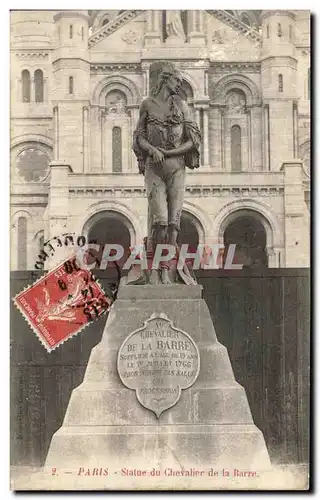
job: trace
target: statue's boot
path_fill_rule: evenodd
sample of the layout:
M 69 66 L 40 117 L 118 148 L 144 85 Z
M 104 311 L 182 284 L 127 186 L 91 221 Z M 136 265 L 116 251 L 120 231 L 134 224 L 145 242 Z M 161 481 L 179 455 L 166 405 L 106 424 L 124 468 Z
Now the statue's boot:
M 168 285 L 172 284 L 172 283 L 169 276 L 169 270 L 166 268 L 162 268 L 160 271 L 161 283 L 164 285 Z
M 158 285 L 159 283 L 159 271 L 156 269 L 151 269 L 149 277 L 149 284 L 152 285 Z
M 188 267 L 187 264 L 185 264 L 182 269 L 178 269 L 178 273 L 183 282 L 188 285 L 196 285 L 198 284 L 195 278 L 192 276 Z
M 133 279 L 132 280 L 130 274 L 128 277 L 127 285 L 144 285 L 147 283 L 146 278 L 142 271 L 141 270 L 141 274 L 137 277 Z

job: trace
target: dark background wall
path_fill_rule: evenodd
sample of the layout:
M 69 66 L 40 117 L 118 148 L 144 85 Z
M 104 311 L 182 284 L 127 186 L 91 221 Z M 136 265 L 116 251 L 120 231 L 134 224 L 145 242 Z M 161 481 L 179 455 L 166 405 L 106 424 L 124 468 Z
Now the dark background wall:
M 227 347 L 236 379 L 246 390 L 255 423 L 263 433 L 273 463 L 307 463 L 309 459 L 309 366 L 310 352 L 309 271 L 305 269 L 266 269 L 262 271 L 198 271 L 197 276 L 204 289 L 204 297 L 210 309 L 219 341 Z M 11 464 L 16 465 L 43 465 L 53 433 L 61 426 L 72 390 L 82 382 L 91 350 L 100 341 L 107 316 L 94 322 L 82 332 L 51 353 L 47 353 L 16 308 L 11 303 Z M 40 272 L 18 271 L 11 273 L 11 293 L 12 297 L 41 276 Z M 113 276 L 108 275 L 103 271 L 97 271 L 96 274 L 103 286 L 113 280 Z

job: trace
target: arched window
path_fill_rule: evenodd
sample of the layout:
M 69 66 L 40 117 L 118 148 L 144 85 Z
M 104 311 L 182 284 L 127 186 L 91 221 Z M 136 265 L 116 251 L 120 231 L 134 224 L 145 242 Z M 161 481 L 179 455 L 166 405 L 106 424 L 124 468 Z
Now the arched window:
M 30 82 L 30 74 L 28 70 L 23 70 L 22 73 L 22 101 L 25 102 L 30 102 L 31 95 L 30 94 L 31 85 Z
M 73 25 L 70 25 L 69 28 L 69 38 L 72 39 L 73 37 Z
M 81 35 L 83 41 L 84 39 L 84 27 L 81 27 Z
M 270 38 L 270 28 L 269 24 L 267 24 L 266 29 L 266 37 L 269 38 Z
M 278 23 L 277 27 L 277 31 L 278 37 L 282 37 L 282 28 L 281 23 Z
M 283 92 L 283 76 L 284 75 L 280 74 L 278 76 L 278 90 L 279 92 Z
M 26 270 L 27 268 L 27 218 L 22 216 L 18 218 L 17 228 L 18 242 L 18 269 L 21 270 Z
M 242 167 L 241 156 L 241 131 L 240 126 L 236 125 L 234 125 L 231 129 L 231 170 L 234 171 L 241 171 Z
M 114 126 L 112 132 L 112 171 L 116 173 L 122 171 L 122 132 L 120 127 L 116 126 Z
M 311 96 L 311 75 L 310 68 L 308 68 L 308 100 L 310 100 Z
M 73 94 L 74 90 L 74 80 L 72 76 L 70 76 L 69 79 L 69 94 Z
M 102 23 L 102 27 L 103 26 L 109 23 L 109 19 L 107 18 L 105 18 Z
M 39 70 L 36 70 L 34 74 L 35 94 L 35 101 L 38 102 L 43 102 L 44 98 L 43 78 L 43 74 L 42 70 L 38 69 Z
M 267 237 L 265 229 L 261 221 L 249 214 L 243 215 L 238 211 L 238 217 L 228 224 L 224 233 L 224 239 L 225 251 L 223 255 L 224 259 L 225 259 L 230 244 L 235 244 L 235 253 L 233 263 L 241 264 L 246 268 L 264 268 L 268 267 L 268 259 L 266 251 L 266 245 Z

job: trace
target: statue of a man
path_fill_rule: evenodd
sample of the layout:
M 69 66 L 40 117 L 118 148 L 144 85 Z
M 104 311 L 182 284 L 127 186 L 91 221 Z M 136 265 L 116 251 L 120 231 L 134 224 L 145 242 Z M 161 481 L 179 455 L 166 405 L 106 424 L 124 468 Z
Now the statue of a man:
M 193 169 L 199 167 L 199 163 L 201 136 L 198 126 L 190 117 L 188 105 L 179 95 L 182 83 L 182 78 L 178 71 L 171 65 L 167 63 L 153 63 L 158 69 L 158 82 L 153 94 L 142 102 L 140 109 L 140 116 L 133 138 L 133 149 L 138 159 L 139 171 L 144 174 L 148 201 L 149 230 L 148 239 L 154 251 L 157 244 L 165 244 L 174 245 L 177 249 L 177 239 L 180 227 L 180 220 L 184 198 L 186 167 Z M 170 283 L 168 268 L 162 266 L 160 270 L 152 269 L 149 280 L 150 283 L 157 283 L 159 279 L 164 284 Z M 150 67 L 150 76 L 153 71 Z
M 168 38 L 177 38 L 182 40 L 185 41 L 186 37 L 181 17 L 181 11 L 177 10 L 167 10 L 166 13 L 166 30 Z

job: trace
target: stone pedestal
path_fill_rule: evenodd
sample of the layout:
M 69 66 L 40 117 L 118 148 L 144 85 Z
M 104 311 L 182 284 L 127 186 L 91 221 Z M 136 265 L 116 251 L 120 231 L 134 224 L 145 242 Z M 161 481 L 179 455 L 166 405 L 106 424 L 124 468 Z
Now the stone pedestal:
M 115 471 L 127 468 L 163 469 L 170 467 L 184 471 L 190 467 L 203 468 L 237 468 L 253 470 L 266 470 L 271 466 L 263 435 L 253 422 L 245 391 L 235 380 L 226 348 L 218 342 L 207 305 L 202 298 L 202 289 L 201 285 L 135 286 L 125 285 L 122 280 L 117 298 L 110 311 L 101 342 L 93 349 L 83 382 L 72 394 L 62 427 L 53 436 L 46 462 L 47 467 L 73 468 L 106 467 Z M 160 418 L 140 404 L 134 391 L 124 386 L 117 371 L 117 360 L 120 346 L 133 331 L 139 329 L 153 314 L 158 315 L 165 314 L 176 328 L 185 331 L 196 344 L 200 355 L 200 370 L 194 384 L 182 391 L 181 396 L 175 405 L 162 413 Z M 119 476 L 119 484 L 124 486 L 124 479 Z

